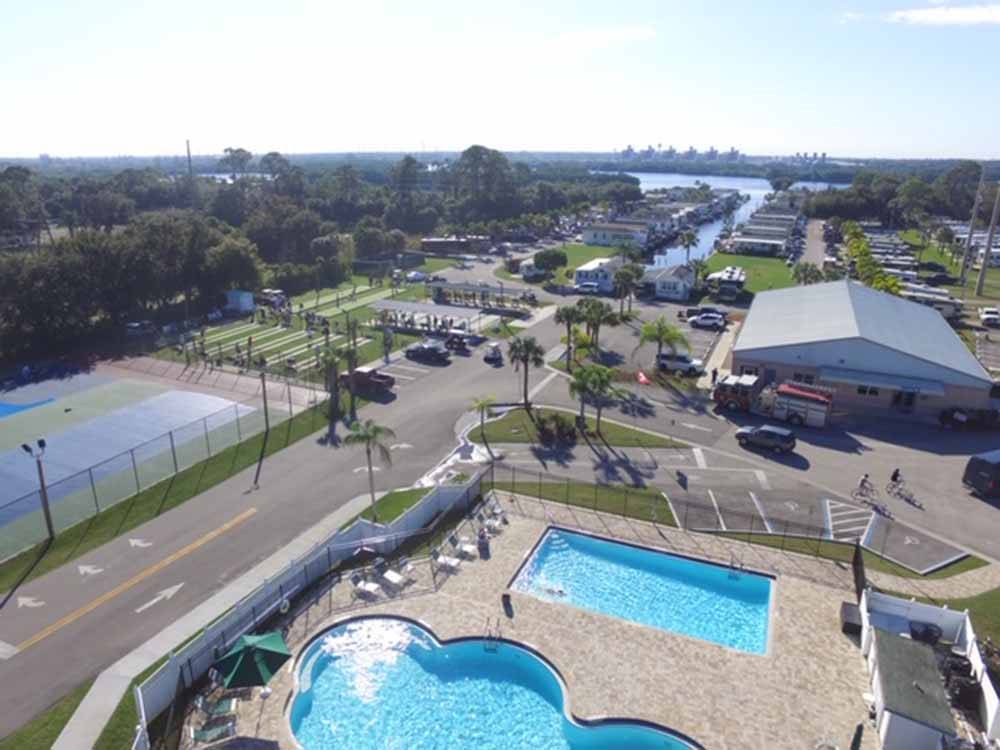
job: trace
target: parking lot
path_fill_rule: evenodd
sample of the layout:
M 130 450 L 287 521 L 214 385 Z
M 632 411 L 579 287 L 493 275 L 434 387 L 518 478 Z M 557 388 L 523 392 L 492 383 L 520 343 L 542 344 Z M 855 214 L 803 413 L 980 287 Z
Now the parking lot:
M 1000 372 L 1000 331 L 986 329 L 976 333 L 976 355 L 985 368 L 995 375 Z

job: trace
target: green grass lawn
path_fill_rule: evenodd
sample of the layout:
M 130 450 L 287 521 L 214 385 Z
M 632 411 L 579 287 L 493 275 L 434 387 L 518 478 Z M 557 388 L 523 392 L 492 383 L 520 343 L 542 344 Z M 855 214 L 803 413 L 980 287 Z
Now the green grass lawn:
M 780 289 L 796 285 L 789 268 L 783 259 L 714 252 L 707 260 L 708 273 L 716 272 L 728 266 L 738 266 L 744 268 L 747 274 L 746 290 L 755 293 L 772 289 Z
M 995 643 L 1000 642 L 1000 587 L 972 597 L 964 598 L 947 599 L 942 601 L 934 600 L 933 603 L 939 605 L 946 605 L 951 609 L 958 611 L 968 610 L 977 636 L 981 640 L 988 637 Z
M 411 270 L 415 270 L 426 273 L 436 273 L 448 268 L 454 267 L 457 261 L 452 258 L 427 258 L 422 264 Z
M 412 488 L 414 489 L 395 490 L 385 495 L 377 500 L 374 515 L 371 507 L 367 508 L 358 516 L 370 521 L 375 520 L 375 514 L 379 523 L 390 523 L 400 516 L 415 504 L 429 492 L 429 488 Z
M 846 543 L 797 537 L 783 537 L 779 535 L 747 532 L 715 532 L 719 536 L 750 543 L 850 564 L 853 558 L 854 546 Z M 984 566 L 989 564 L 980 558 L 970 555 L 928 575 L 922 575 L 863 548 L 862 553 L 868 569 L 904 578 L 923 579 L 942 579 Z
M 76 688 L 44 712 L 40 714 L 18 730 L 0 741 L 0 750 L 21 750 L 50 748 L 91 687 L 93 681 L 89 680 Z M 133 728 L 137 719 L 134 710 L 131 719 Z M 131 747 L 131 737 L 128 742 L 118 747 Z
M 964 300 L 971 305 L 996 305 L 1000 300 L 1000 268 L 988 267 L 982 296 L 975 295 L 975 287 L 978 276 L 978 270 L 970 267 L 965 286 L 949 285 L 941 288 L 947 289 L 954 296 Z M 957 276 L 960 268 L 960 253 L 954 257 L 936 241 L 930 241 L 924 248 L 920 256 L 921 262 L 936 262 L 948 269 L 948 273 Z M 921 248 L 921 239 L 917 230 L 907 230 L 900 233 L 900 237 L 917 251 Z M 975 314 L 974 309 L 968 312 Z
M 543 285 L 549 282 L 564 285 L 572 285 L 574 281 L 574 271 L 580 266 L 596 258 L 609 257 L 615 254 L 619 248 L 612 247 L 594 246 L 574 243 L 564 245 L 559 248 L 567 254 L 567 265 L 554 270 L 548 278 L 527 282 L 534 285 Z M 493 271 L 497 277 L 506 280 L 517 282 L 523 281 L 519 275 L 511 274 L 502 265 Z
M 20 582 L 26 582 L 51 571 L 124 534 L 229 478 L 258 461 L 264 434 L 259 434 L 227 449 L 115 505 L 59 534 L 48 550 L 42 543 L 0 564 L 0 591 L 7 591 Z M 327 426 L 324 405 L 321 404 L 305 411 L 273 428 L 267 446 L 268 456 Z
M 638 488 L 619 485 L 601 485 L 567 480 L 563 482 L 540 481 L 525 478 L 512 481 L 502 480 L 495 481 L 493 487 L 498 492 L 512 492 L 545 500 L 583 508 L 601 511 L 675 527 L 677 524 L 666 500 L 658 489 L 642 487 Z M 524 474 L 530 476 L 530 472 Z
M 479 443 L 534 443 L 539 441 L 536 423 L 524 409 L 513 409 L 499 419 L 487 422 L 484 431 L 477 427 L 469 433 L 470 440 Z M 646 433 L 602 419 L 601 438 L 595 435 L 596 421 L 588 415 L 587 422 L 589 436 L 594 442 L 604 440 L 610 445 L 622 447 L 667 448 L 686 448 L 686 444 L 669 438 Z M 558 415 L 573 420 L 575 415 L 555 410 L 537 408 L 532 411 L 535 419 Z

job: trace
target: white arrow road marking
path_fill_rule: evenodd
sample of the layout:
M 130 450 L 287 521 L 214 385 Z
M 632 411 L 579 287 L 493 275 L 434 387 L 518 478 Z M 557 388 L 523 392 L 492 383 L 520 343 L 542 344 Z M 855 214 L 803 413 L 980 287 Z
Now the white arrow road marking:
M 410 443 L 399 443 L 398 444 L 394 444 L 390 446 L 390 450 L 392 451 L 400 449 L 409 449 L 413 447 Z
M 363 466 L 353 469 L 353 473 L 357 473 L 367 471 L 369 467 Z M 380 472 L 380 467 L 372 467 L 372 472 Z
M 149 548 L 153 544 L 143 539 L 131 538 L 130 537 L 129 542 L 130 547 L 135 548 Z
M 0 660 L 6 660 L 11 658 L 18 653 L 18 649 L 14 646 L 3 641 L 0 641 Z
M 680 423 L 682 426 L 692 430 L 701 431 L 710 433 L 713 431 L 709 428 L 706 428 L 702 426 L 690 423 Z
M 799 505 L 796 501 L 784 501 L 784 504 L 789 510 L 794 511 L 798 509 Z
M 706 459 L 704 453 L 702 449 L 697 447 L 692 449 L 693 454 L 698 468 L 707 468 L 707 464 Z
M 919 545 L 920 542 L 919 539 L 909 536 L 905 536 L 904 543 L 907 545 Z
M 81 576 L 88 577 L 86 576 L 96 575 L 104 571 L 104 569 L 96 566 L 90 565 L 78 565 L 78 570 Z
M 45 602 L 29 596 L 19 596 L 17 599 L 17 604 L 18 608 L 26 607 L 31 608 L 36 608 L 44 606 Z
M 135 610 L 135 614 L 139 614 L 143 612 L 161 601 L 167 600 L 171 599 L 183 586 L 183 582 L 161 591 L 152 599 Z

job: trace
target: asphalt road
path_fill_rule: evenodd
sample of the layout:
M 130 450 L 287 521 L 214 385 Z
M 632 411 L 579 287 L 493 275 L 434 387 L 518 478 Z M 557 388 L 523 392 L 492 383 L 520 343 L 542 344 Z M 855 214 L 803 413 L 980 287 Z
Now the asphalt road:
M 368 490 L 363 452 L 321 443 L 322 431 L 265 460 L 259 490 L 248 492 L 254 472 L 251 468 L 109 544 L 60 569 L 22 586 L 0 612 L 0 655 L 18 646 L 18 653 L 0 660 L 0 737 L 10 733 L 66 693 L 151 637 L 177 617 L 202 601 L 344 503 Z M 376 488 L 385 490 L 412 485 L 456 446 L 455 424 L 477 396 L 492 395 L 502 402 L 520 398 L 521 376 L 508 365 L 497 369 L 485 364 L 479 351 L 468 357 L 455 357 L 446 368 L 401 361 L 389 369 L 414 377 L 398 383 L 395 400 L 365 407 L 362 415 L 394 429 L 399 448 L 393 452 L 393 467 L 383 467 L 376 475 Z M 548 349 L 558 342 L 555 326 L 539 326 L 539 341 Z M 545 369 L 530 371 L 531 388 L 553 375 Z M 156 598 L 181 584 L 172 596 Z
M 0 736 L 8 734 L 76 686 L 128 652 L 341 505 L 368 490 L 362 453 L 323 443 L 319 433 L 267 459 L 259 490 L 251 492 L 252 468 L 81 559 L 20 588 L 0 613 Z M 544 469 L 567 476 L 625 478 L 632 463 L 653 468 L 649 481 L 680 501 L 688 493 L 703 501 L 707 489 L 716 488 L 721 523 L 758 508 L 745 493 L 752 486 L 764 515 L 794 522 L 796 513 L 808 513 L 808 523 L 817 517 L 816 505 L 831 494 L 847 494 L 860 472 L 886 473 L 899 464 L 927 509 L 892 508 L 900 518 L 995 558 L 1000 556 L 995 536 L 996 514 L 992 506 L 968 496 L 957 480 L 967 455 L 981 448 L 985 439 L 892 424 L 848 430 L 802 431 L 796 455 L 782 459 L 743 454 L 732 438 L 733 424 L 717 416 L 702 399 L 632 385 L 637 397 L 624 407 L 609 408 L 606 416 L 721 451 L 707 456 L 692 452 L 660 454 L 630 448 L 611 457 L 580 455 L 562 465 L 550 461 Z M 456 443 L 455 426 L 475 398 L 487 395 L 512 403 L 520 399 L 521 375 L 508 366 L 489 368 L 478 351 L 440 368 L 400 360 L 388 368 L 398 377 L 394 400 L 367 405 L 361 415 L 392 427 L 397 434 L 393 465 L 376 473 L 376 488 L 387 490 L 412 484 L 452 451 Z M 564 375 L 539 368 L 529 374 L 535 401 L 577 410 L 578 403 L 568 395 Z M 529 330 L 548 352 L 557 348 L 563 331 L 549 318 Z M 484 264 L 466 272 L 446 271 L 448 277 L 493 279 L 491 266 Z M 536 455 L 507 457 L 524 468 L 541 466 Z M 676 486 L 678 467 L 694 478 L 689 486 Z M 626 343 L 630 333 L 620 329 L 608 337 Z M 651 306 L 644 317 L 659 315 L 660 306 Z M 5 644 L 21 648 L 13 656 Z

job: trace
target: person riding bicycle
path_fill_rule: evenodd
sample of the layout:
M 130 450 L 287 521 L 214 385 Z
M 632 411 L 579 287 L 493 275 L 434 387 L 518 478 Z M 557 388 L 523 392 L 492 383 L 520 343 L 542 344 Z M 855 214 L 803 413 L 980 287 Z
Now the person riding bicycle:
M 870 494 L 873 492 L 874 488 L 870 480 L 869 473 L 864 473 L 858 481 L 857 492 L 863 494 Z

